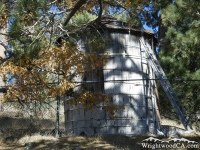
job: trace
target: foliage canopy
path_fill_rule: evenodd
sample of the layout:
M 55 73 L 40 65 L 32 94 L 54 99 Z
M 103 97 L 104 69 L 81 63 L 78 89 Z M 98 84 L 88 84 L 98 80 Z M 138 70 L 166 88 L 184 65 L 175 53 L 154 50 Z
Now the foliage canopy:
M 120 13 L 131 19 L 126 21 L 128 21 L 130 25 L 142 25 L 138 16 L 138 11 L 142 11 L 142 4 L 149 2 L 145 0 L 138 0 L 133 2 L 129 0 L 118 1 L 114 0 L 59 0 L 14 0 L 9 1 L 0 1 L 0 20 L 1 28 L 7 28 L 8 23 L 8 31 L 6 35 L 4 35 L 10 46 L 4 46 L 7 53 L 8 58 L 1 61 L 1 75 L 7 83 L 7 91 L 3 101 L 13 100 L 17 100 L 21 102 L 31 102 L 32 100 L 43 101 L 51 97 L 61 96 L 66 94 L 71 95 L 71 91 L 77 87 L 76 79 L 80 77 L 85 71 L 90 72 L 86 68 L 92 69 L 92 70 L 101 68 L 105 64 L 104 60 L 106 56 L 102 50 L 101 37 L 97 37 L 90 42 L 90 49 L 94 49 L 87 54 L 80 52 L 77 48 L 77 42 L 80 38 L 80 32 L 86 29 L 88 24 L 91 22 L 97 25 L 102 15 L 115 15 Z M 76 102 L 82 104 L 91 110 L 95 104 L 101 103 L 108 104 L 110 100 L 109 96 L 104 96 L 102 92 L 94 93 L 82 90 L 79 90 L 77 94 Z M 111 106 L 106 108 L 112 114 L 117 109 Z M 99 46 L 98 51 L 96 48 L 99 42 Z M 97 55 L 99 53 L 103 54 L 101 56 Z M 64 37 L 59 41 L 60 37 Z

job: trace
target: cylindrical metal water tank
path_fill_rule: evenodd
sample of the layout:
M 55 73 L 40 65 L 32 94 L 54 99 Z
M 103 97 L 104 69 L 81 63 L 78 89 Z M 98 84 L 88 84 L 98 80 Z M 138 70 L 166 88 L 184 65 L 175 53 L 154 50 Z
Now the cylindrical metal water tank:
M 155 76 L 151 68 L 148 64 L 144 49 L 140 42 L 140 37 L 144 40 L 146 45 L 153 54 L 154 52 L 154 35 L 151 33 L 132 28 L 126 28 L 123 22 L 121 22 L 109 17 L 104 17 L 101 21 L 101 32 L 106 44 L 104 51 L 108 53 L 107 62 L 101 71 L 96 72 L 92 75 L 86 75 L 84 82 L 88 82 L 88 84 L 84 84 L 86 89 L 94 91 L 101 90 L 104 94 L 112 96 L 113 103 L 117 105 L 124 105 L 124 109 L 120 110 L 117 115 L 118 117 L 112 120 L 109 117 L 108 113 L 103 110 L 101 106 L 97 107 L 94 111 L 85 110 L 81 105 L 72 107 L 65 102 L 65 115 L 66 135 L 78 135 L 84 133 L 88 135 L 109 134 L 138 135 L 149 133 L 155 133 L 156 129 L 159 128 L 160 122 L 159 113 L 157 105 L 156 89 Z M 91 37 L 84 36 L 79 42 L 79 49 L 84 52 L 88 52 L 87 40 Z M 102 81 L 104 82 L 97 82 Z

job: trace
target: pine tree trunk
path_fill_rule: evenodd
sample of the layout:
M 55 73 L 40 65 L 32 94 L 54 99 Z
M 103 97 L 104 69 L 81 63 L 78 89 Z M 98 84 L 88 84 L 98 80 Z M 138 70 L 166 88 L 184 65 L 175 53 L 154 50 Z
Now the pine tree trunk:
M 160 20 L 159 23 L 158 34 L 158 38 L 159 48 L 163 47 L 164 45 L 163 46 L 164 42 L 163 44 L 164 40 L 166 34 L 167 28 L 163 26 L 161 18 L 158 19 Z

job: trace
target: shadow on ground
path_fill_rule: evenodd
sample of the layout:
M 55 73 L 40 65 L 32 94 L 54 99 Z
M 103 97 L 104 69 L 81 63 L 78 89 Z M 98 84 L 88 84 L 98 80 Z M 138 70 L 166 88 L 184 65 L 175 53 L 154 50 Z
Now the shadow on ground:
M 130 137 L 119 135 L 114 135 L 112 136 L 101 136 L 91 137 L 71 136 L 48 139 L 39 139 L 42 137 L 38 137 L 38 139 L 37 140 L 25 143 L 15 142 L 4 142 L 0 143 L 0 149 L 9 149 L 22 150 L 26 149 L 41 150 L 78 150 L 79 147 L 79 150 L 115 150 L 144 150 L 141 143 L 143 140 L 148 138 L 150 136 L 140 136 Z M 192 136 L 190 137 L 183 137 L 186 138 L 192 141 L 200 142 L 200 137 L 198 136 Z M 183 148 L 182 150 L 186 150 L 186 147 L 185 149 Z M 161 139 L 164 140 L 166 139 Z
M 94 150 L 143 150 L 142 144 L 141 144 L 144 139 L 151 137 L 150 135 L 129 137 L 120 135 L 104 136 L 96 136 L 92 137 L 80 136 L 65 136 L 63 133 L 62 136 L 63 137 L 55 138 L 54 133 L 52 132 L 55 126 L 54 120 L 44 119 L 37 124 L 37 121 L 33 121 L 32 120 L 33 124 L 31 124 L 29 119 L 22 118 L 18 118 L 0 117 L 0 150 L 22 150 L 26 149 L 39 150 L 79 150 Z M 197 141 L 200 145 L 200 134 L 196 135 L 183 137 L 191 141 Z
M 131 150 L 135 149 L 139 150 L 143 148 L 142 147 L 140 143 L 146 137 L 128 137 L 119 135 L 115 135 L 113 136 L 107 136 L 87 137 L 75 136 L 61 137 L 57 139 L 47 140 L 44 139 L 25 143 L 21 143 L 17 141 L 13 142 L 2 142 L 0 148 L 1 149 L 15 149 L 19 150 L 23 149 L 45 150 L 50 150 L 48 149 L 55 150 L 59 149 L 62 150 L 74 150 L 79 148 L 81 150 L 110 150 L 114 149 L 119 150 Z

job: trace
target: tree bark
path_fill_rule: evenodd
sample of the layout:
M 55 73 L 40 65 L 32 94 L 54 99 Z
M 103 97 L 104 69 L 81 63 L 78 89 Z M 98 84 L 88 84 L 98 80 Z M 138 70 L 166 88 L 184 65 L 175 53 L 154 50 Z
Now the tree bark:
M 86 0 L 79 0 L 74 7 L 71 12 L 70 12 L 63 25 L 66 26 L 67 25 L 69 21 L 73 16 L 79 9 L 82 5 L 86 3 Z

